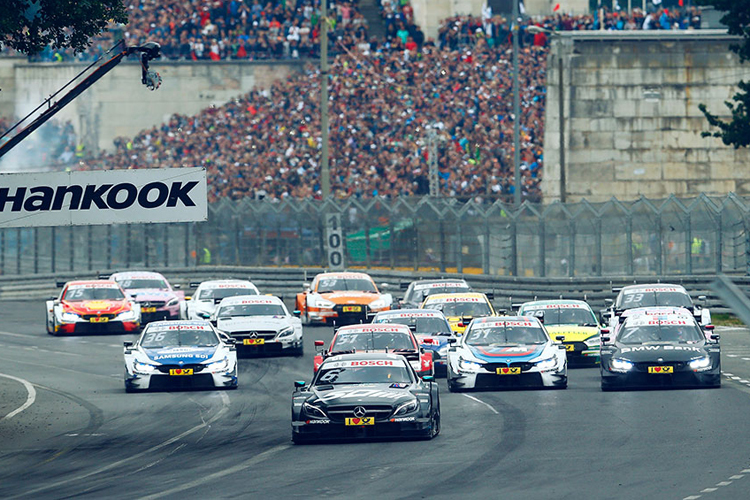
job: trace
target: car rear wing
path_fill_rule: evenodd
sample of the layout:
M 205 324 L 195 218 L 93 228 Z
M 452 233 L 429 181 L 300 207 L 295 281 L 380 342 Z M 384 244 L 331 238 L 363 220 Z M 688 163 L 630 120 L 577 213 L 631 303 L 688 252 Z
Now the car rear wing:
M 419 351 L 411 349 L 395 349 L 391 351 L 393 354 L 397 354 L 403 356 L 409 360 L 415 359 L 419 359 L 420 355 Z
M 59 288 L 63 288 L 67 282 L 68 281 L 56 281 L 56 287 Z
M 612 293 L 618 293 L 625 287 L 616 287 L 612 286 L 611 289 Z
M 112 273 L 98 273 L 97 278 L 97 279 L 102 280 L 109 280 L 112 275 Z
M 197 288 L 200 286 L 201 282 L 197 281 L 190 281 L 189 284 L 189 288 Z
M 402 290 L 404 290 L 408 289 L 410 283 L 408 282 L 400 282 L 399 284 L 399 288 Z

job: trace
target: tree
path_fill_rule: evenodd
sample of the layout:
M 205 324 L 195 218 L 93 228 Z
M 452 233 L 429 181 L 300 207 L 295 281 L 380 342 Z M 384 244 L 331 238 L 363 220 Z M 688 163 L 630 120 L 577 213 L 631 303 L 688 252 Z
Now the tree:
M 49 45 L 57 49 L 71 48 L 77 53 L 87 49 L 91 38 L 103 32 L 109 22 L 127 23 L 128 17 L 122 0 L 0 0 L 0 46 L 11 48 L 28 55 L 36 54 Z
M 704 103 L 698 106 L 706 117 L 710 125 L 719 129 L 712 132 L 703 132 L 702 137 L 716 137 L 721 139 L 725 145 L 732 145 L 736 148 L 750 146 L 750 84 L 741 80 L 738 84 L 739 91 L 732 98 L 733 103 L 725 100 L 725 104 L 730 111 L 732 117 L 731 121 L 725 121 L 710 113 Z M 729 49 L 738 54 L 741 64 L 750 59 L 750 0 L 697 0 L 697 4 L 711 6 L 724 13 L 721 22 L 728 27 L 728 33 L 732 35 L 738 35 L 742 37 L 740 43 L 734 43 L 730 45 Z

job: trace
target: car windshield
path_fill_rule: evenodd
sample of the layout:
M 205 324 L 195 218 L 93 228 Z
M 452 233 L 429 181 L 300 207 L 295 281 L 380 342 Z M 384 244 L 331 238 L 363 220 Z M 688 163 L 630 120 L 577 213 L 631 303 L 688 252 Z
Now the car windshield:
M 624 292 L 616 308 L 623 310 L 642 307 L 661 306 L 667 306 L 691 308 L 693 305 L 690 296 L 685 293 L 677 291 L 654 291 L 640 292 L 636 290 L 630 292 Z
M 141 342 L 141 346 L 145 348 L 161 348 L 187 346 L 198 347 L 216 346 L 219 342 L 215 333 L 210 329 L 206 327 L 194 328 L 181 328 L 178 326 L 171 326 L 169 327 L 149 328 L 143 335 Z
M 360 291 L 377 293 L 377 290 L 375 286 L 371 281 L 366 279 L 344 278 L 323 278 L 318 281 L 316 293 L 326 293 L 334 291 Z
M 218 313 L 218 317 L 236 317 L 259 316 L 285 316 L 286 313 L 283 307 L 279 304 L 237 304 L 235 305 L 228 305 L 221 307 Z
M 378 320 L 377 323 L 396 324 L 406 325 L 413 329 L 414 333 L 419 334 L 446 335 L 451 335 L 451 330 L 449 324 L 443 319 L 439 317 L 413 318 L 415 317 L 385 317 Z
M 71 301 L 102 300 L 122 300 L 126 297 L 119 288 L 105 287 L 77 287 L 67 289 L 62 300 Z
M 480 346 L 526 344 L 541 344 L 547 342 L 547 338 L 542 329 L 537 326 L 491 326 L 487 327 L 480 325 L 468 331 L 465 342 L 467 345 Z
M 213 300 L 242 295 L 257 295 L 257 292 L 251 288 L 204 288 L 200 293 L 197 300 Z
M 442 311 L 445 316 L 448 317 L 469 316 L 473 317 L 490 316 L 492 312 L 489 305 L 485 302 L 450 302 L 426 304 L 424 308 Z
M 654 342 L 658 343 L 665 342 L 695 343 L 706 339 L 698 327 L 684 320 L 682 325 L 666 324 L 662 324 L 655 321 L 656 324 L 627 326 L 627 324 L 621 329 L 616 340 L 623 344 L 640 344 Z
M 339 332 L 330 351 L 347 351 L 352 350 L 356 351 L 379 350 L 415 350 L 416 348 L 410 335 L 406 333 L 392 332 L 375 332 L 345 333 Z
M 338 366 L 330 368 L 324 364 L 321 368 L 318 376 L 315 382 L 315 386 L 326 385 L 351 384 L 369 384 L 382 383 L 386 384 L 401 383 L 411 383 L 412 381 L 408 370 L 404 365 L 384 366 Z M 334 362 L 329 364 L 336 365 L 339 363 Z
M 464 293 L 472 290 L 468 285 L 454 286 L 437 286 L 418 289 L 415 289 L 412 295 L 412 300 L 417 301 L 422 301 L 426 297 L 430 295 L 439 294 Z
M 151 279 L 127 279 L 117 280 L 117 282 L 122 288 L 127 290 L 132 289 L 151 289 L 168 290 L 169 287 L 165 281 L 157 278 Z
M 549 309 L 543 309 L 544 313 L 544 324 L 548 326 L 553 325 L 575 325 L 596 326 L 597 323 L 593 313 L 586 309 L 580 308 L 553 308 Z M 534 315 L 537 311 L 531 311 L 529 315 Z

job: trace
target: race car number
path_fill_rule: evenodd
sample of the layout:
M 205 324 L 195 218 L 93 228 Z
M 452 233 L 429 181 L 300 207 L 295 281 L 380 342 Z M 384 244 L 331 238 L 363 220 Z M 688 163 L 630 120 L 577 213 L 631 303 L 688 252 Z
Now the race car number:
M 648 369 L 648 373 L 653 374 L 668 374 L 673 373 L 674 367 L 672 366 L 649 366 Z
M 106 317 L 91 317 L 90 320 L 90 322 L 95 323 L 99 323 L 108 322 L 110 318 Z
M 243 345 L 261 345 L 265 343 L 265 339 L 261 338 L 252 338 L 248 339 L 244 339 L 243 341 Z
M 170 369 L 169 374 L 172 376 L 180 376 L 193 375 L 193 369 Z
M 361 312 L 361 306 L 344 306 L 343 308 L 343 312 Z
M 155 307 L 142 307 L 141 310 L 142 313 L 151 313 L 156 312 L 157 308 Z
M 573 344 L 566 344 L 565 347 L 566 347 L 566 351 L 575 351 L 575 345 Z
M 499 375 L 517 375 L 521 373 L 521 367 L 505 367 L 501 368 L 497 368 L 495 372 Z
M 357 426 L 370 425 L 374 425 L 375 421 L 374 417 L 364 417 L 362 418 L 346 418 L 345 423 L 346 426 Z

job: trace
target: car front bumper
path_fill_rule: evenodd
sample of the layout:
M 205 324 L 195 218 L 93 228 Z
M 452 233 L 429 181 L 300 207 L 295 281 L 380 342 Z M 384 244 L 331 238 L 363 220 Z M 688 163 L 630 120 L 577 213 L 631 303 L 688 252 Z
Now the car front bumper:
M 163 373 L 142 374 L 138 373 L 134 373 L 130 369 L 125 375 L 125 387 L 129 390 L 153 390 L 186 389 L 225 388 L 236 387 L 238 383 L 236 367 L 233 371 L 217 373 L 199 373 L 187 376 L 174 376 Z
M 603 389 L 614 388 L 636 388 L 701 387 L 718 387 L 721 383 L 721 375 L 719 367 L 705 372 L 695 372 L 691 370 L 681 370 L 671 374 L 650 374 L 646 372 L 628 372 L 622 373 L 609 371 L 605 369 L 601 369 L 601 385 Z
M 57 324 L 55 328 L 56 333 L 69 334 L 108 334 L 135 333 L 139 331 L 140 327 L 140 323 L 136 322 L 120 321 L 109 321 L 101 323 L 94 323 L 86 321 L 81 321 L 77 322 Z
M 460 389 L 499 389 L 554 387 L 563 387 L 567 385 L 567 376 L 565 372 L 549 371 L 544 372 L 532 371 L 523 372 L 518 375 L 500 375 L 486 371 L 484 372 L 474 373 L 452 374 L 450 382 Z
M 410 417 L 404 417 L 380 421 L 376 421 L 374 425 L 360 426 L 347 426 L 343 423 L 335 422 L 328 420 L 318 420 L 292 421 L 292 431 L 294 435 L 306 440 L 362 439 L 428 437 L 432 432 L 432 423 L 430 418 Z

